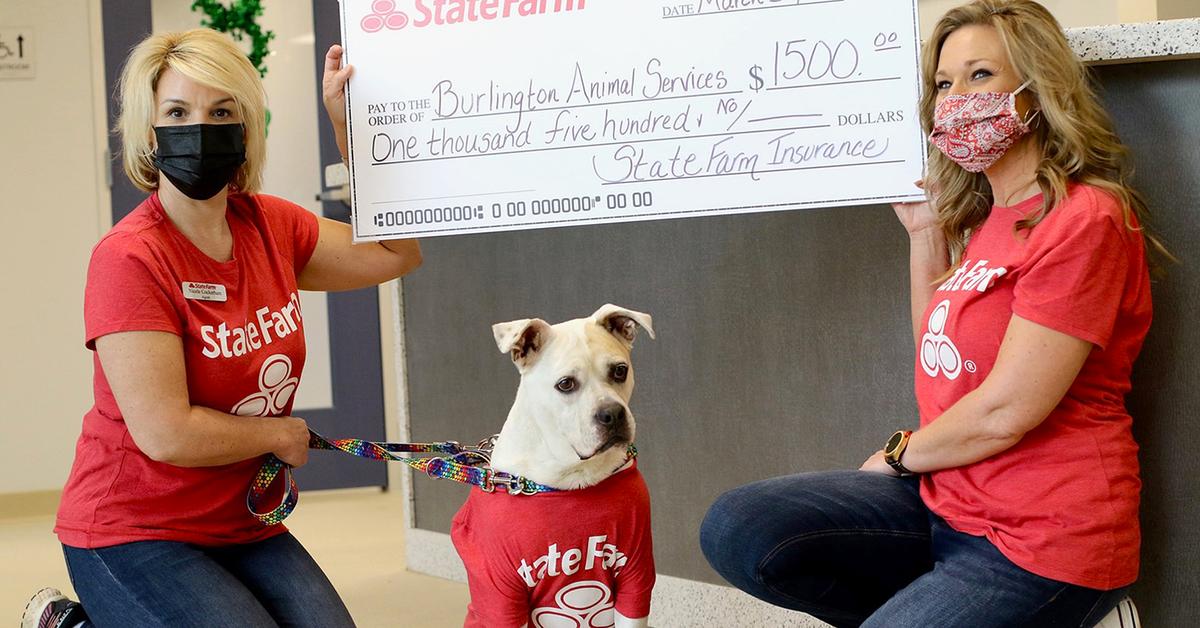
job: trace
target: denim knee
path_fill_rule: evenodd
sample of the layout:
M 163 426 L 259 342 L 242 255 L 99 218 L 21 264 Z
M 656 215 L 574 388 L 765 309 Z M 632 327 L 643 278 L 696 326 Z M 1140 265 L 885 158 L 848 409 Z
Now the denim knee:
M 752 509 L 747 502 L 745 486 L 730 490 L 719 496 L 709 508 L 701 524 L 699 539 L 702 552 L 712 568 L 728 581 L 737 584 L 753 578 L 753 566 L 748 565 L 746 547 L 738 541 L 739 537 L 744 540 L 744 533 L 750 523 Z

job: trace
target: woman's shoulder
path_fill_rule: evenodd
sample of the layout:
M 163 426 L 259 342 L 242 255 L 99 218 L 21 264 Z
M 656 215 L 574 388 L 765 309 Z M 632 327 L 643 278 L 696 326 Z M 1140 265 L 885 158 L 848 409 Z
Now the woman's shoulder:
M 1101 187 L 1084 183 L 1073 183 L 1069 186 L 1067 195 L 1033 230 L 1032 240 L 1051 247 L 1066 241 L 1079 242 L 1089 242 L 1099 246 L 1110 247 L 1121 241 L 1130 247 L 1137 247 L 1141 241 L 1140 232 L 1136 230 L 1136 216 L 1126 210 L 1119 199 L 1113 192 Z
M 92 256 L 109 255 L 136 256 L 149 255 L 162 246 L 164 239 L 167 235 L 165 231 L 165 217 L 155 196 L 151 196 L 112 227 L 93 247 Z
M 276 235 L 294 232 L 298 225 L 316 224 L 315 214 L 304 207 L 286 199 L 268 194 L 246 194 L 238 193 L 230 196 L 229 206 L 249 224 L 260 230 L 275 233 Z
M 271 215 L 301 211 L 307 211 L 304 207 L 281 197 L 263 193 L 250 194 L 240 193 L 230 194 L 230 205 L 236 209 L 245 212 Z
M 231 196 L 230 206 L 237 212 L 241 212 L 246 222 L 264 233 L 270 233 L 280 242 L 293 240 L 297 233 L 308 235 L 315 233 L 318 227 L 317 214 L 287 199 L 267 194 L 236 194 Z
M 1124 225 L 1124 213 L 1119 199 L 1111 192 L 1103 188 L 1085 183 L 1072 183 L 1068 188 L 1067 196 L 1057 208 L 1049 214 L 1049 217 L 1056 217 L 1059 222 L 1069 222 L 1081 221 L 1089 223 L 1111 223 L 1117 225 Z

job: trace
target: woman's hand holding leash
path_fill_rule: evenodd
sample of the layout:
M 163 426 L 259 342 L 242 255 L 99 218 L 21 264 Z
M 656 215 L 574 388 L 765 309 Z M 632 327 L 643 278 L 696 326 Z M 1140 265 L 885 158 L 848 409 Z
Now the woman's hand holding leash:
M 307 461 L 309 453 L 309 430 L 306 422 L 302 419 L 290 416 L 282 416 L 272 420 L 277 423 L 276 434 L 276 444 L 272 452 L 280 460 L 291 467 L 296 468 L 303 466 Z

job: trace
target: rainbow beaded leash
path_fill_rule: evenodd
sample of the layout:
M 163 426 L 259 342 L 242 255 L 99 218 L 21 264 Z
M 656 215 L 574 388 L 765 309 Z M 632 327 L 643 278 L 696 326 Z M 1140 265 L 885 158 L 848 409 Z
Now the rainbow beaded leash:
M 502 471 L 494 471 L 488 465 L 497 436 L 492 436 L 473 446 L 464 446 L 455 441 L 435 443 L 394 443 L 365 441 L 360 439 L 327 439 L 310 430 L 309 448 L 314 449 L 335 450 L 366 459 L 401 462 L 436 479 L 446 479 L 478 487 L 489 494 L 502 487 L 511 495 L 533 495 L 558 490 Z M 298 490 L 290 467 L 272 455 L 258 471 L 247 495 L 247 506 L 253 516 L 265 525 L 274 525 L 286 519 L 294 509 L 298 500 Z M 257 505 L 282 471 L 286 479 L 287 488 L 279 506 L 268 512 L 260 512 Z M 636 456 L 637 449 L 632 444 L 628 446 L 626 462 Z M 436 454 L 422 457 L 399 456 L 400 453 L 415 454 Z

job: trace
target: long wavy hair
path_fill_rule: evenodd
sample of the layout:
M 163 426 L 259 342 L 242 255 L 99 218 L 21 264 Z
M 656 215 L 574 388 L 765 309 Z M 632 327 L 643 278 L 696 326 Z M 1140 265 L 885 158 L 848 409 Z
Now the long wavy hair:
M 1112 195 L 1122 208 L 1127 228 L 1142 233 L 1149 253 L 1152 248 L 1167 259 L 1173 259 L 1159 241 L 1145 231 L 1149 216 L 1144 198 L 1130 185 L 1132 174 L 1127 148 L 1120 142 L 1109 114 L 1103 109 L 1091 85 L 1089 73 L 1070 46 L 1060 24 L 1046 8 L 1031 0 L 978 0 L 948 11 L 938 22 L 922 53 L 921 71 L 924 88 L 920 106 L 921 123 L 927 135 L 931 132 L 937 96 L 935 76 L 942 48 L 949 35 L 963 27 L 975 25 L 992 26 L 1001 37 L 1017 75 L 1031 83 L 1027 89 L 1041 115 L 1030 133 L 1041 156 L 1035 179 L 1044 195 L 1043 209 L 1017 224 L 1017 231 L 1032 229 L 1066 198 L 1068 183 L 1075 182 L 1094 186 Z M 930 195 L 950 251 L 951 272 L 960 264 L 970 232 L 982 224 L 988 216 L 994 201 L 989 182 L 983 173 L 969 173 L 936 149 L 930 151 L 925 189 L 937 193 Z

